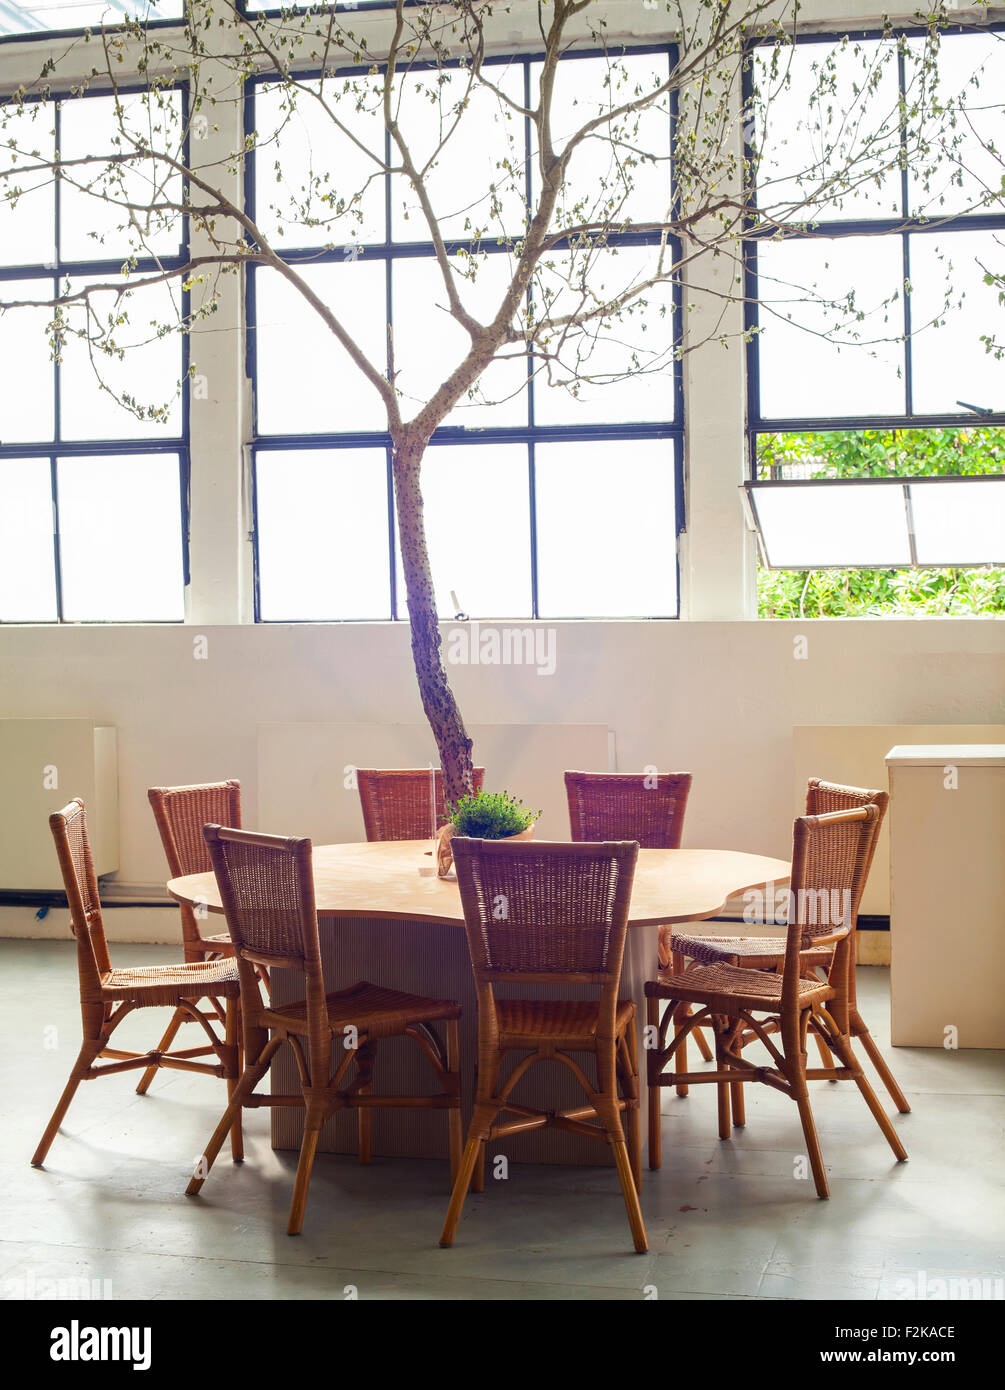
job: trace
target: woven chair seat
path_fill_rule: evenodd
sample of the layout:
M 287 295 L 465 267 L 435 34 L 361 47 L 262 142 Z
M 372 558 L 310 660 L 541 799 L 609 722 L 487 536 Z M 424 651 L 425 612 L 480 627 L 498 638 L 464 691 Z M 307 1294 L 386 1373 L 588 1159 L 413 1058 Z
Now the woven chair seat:
M 673 933 L 670 942 L 670 949 L 695 961 L 711 965 L 737 961 L 750 968 L 768 968 L 783 961 L 786 949 L 785 937 L 772 938 L 704 936 Z M 826 965 L 832 957 L 833 945 L 811 947 L 801 953 L 803 964 Z
M 700 965 L 680 974 L 668 969 L 659 971 L 658 981 L 646 982 L 645 993 L 649 998 L 667 998 L 701 1004 L 709 1004 L 714 1012 L 727 1010 L 717 1007 L 723 1002 L 739 1008 L 776 1009 L 781 1005 L 784 976 L 721 964 L 707 966 Z M 803 1007 L 832 998 L 836 992 L 829 986 L 809 979 L 799 979 L 798 984 L 799 1004 Z
M 177 1004 L 181 999 L 191 1000 L 211 995 L 236 998 L 239 993 L 237 969 L 231 959 L 156 966 L 118 968 L 102 973 L 100 980 L 102 993 L 106 999 L 135 999 L 145 1004 Z
M 461 1008 L 455 1001 L 431 999 L 361 981 L 350 988 L 326 995 L 329 1027 L 333 1033 L 340 1033 L 350 1024 L 369 1037 L 392 1036 L 401 1033 L 407 1026 L 461 1018 Z M 260 1016 L 261 1026 L 304 1035 L 308 1034 L 307 1000 L 300 1000 L 264 1010 Z
M 599 1019 L 599 1004 L 594 1001 L 497 999 L 496 1004 L 501 1045 L 507 1046 L 533 1045 L 536 1039 L 546 1039 L 551 1042 L 580 1043 L 592 1048 L 595 1044 Z M 620 1001 L 616 1010 L 615 1029 L 619 1035 L 634 1017 L 635 1008 L 632 1001 Z

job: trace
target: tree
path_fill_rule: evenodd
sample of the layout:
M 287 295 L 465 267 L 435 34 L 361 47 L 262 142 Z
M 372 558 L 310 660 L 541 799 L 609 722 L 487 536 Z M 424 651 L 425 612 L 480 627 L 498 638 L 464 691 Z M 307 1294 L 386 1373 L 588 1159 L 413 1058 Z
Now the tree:
M 423 515 L 421 466 L 428 443 L 455 407 L 479 396 L 495 363 L 521 358 L 563 391 L 666 368 L 701 339 L 730 337 L 720 325 L 676 339 L 661 299 L 665 286 L 683 283 L 725 307 L 742 299 L 744 239 L 811 231 L 816 212 L 867 194 L 906 166 L 940 170 L 965 138 L 955 123 L 963 98 L 947 97 L 935 82 L 942 11 L 930 16 L 927 42 L 909 52 L 913 78 L 906 110 L 885 86 L 898 46 L 845 43 L 840 65 L 833 53 L 797 71 L 792 42 L 799 6 L 786 0 L 682 0 L 665 5 L 665 37 L 676 44 L 676 63 L 643 79 L 628 65 L 598 0 L 544 0 L 536 6 L 540 60 L 529 103 L 488 59 L 504 47 L 512 6 L 492 0 L 397 5 L 375 41 L 351 6 L 319 5 L 272 19 L 245 16 L 229 0 L 192 0 L 186 23 L 168 31 L 133 22 L 76 39 L 3 102 L 4 197 L 13 207 L 38 180 L 57 177 L 113 218 L 132 238 L 121 281 L 66 287 L 53 300 L 0 299 L 7 310 L 42 303 L 51 308 L 50 341 L 57 357 L 73 333 L 86 341 L 96 365 L 120 355 L 131 301 L 159 286 L 186 287 L 194 305 L 156 323 L 154 333 L 185 332 L 213 313 L 224 279 L 251 264 L 269 267 L 310 305 L 381 400 L 389 434 L 413 659 L 422 703 L 439 751 L 449 799 L 471 788 L 472 746 L 445 670 Z M 439 285 L 429 313 L 446 312 L 465 334 L 464 356 L 422 400 L 408 399 L 392 340 L 380 361 L 281 251 L 283 226 L 295 225 L 321 245 L 357 248 L 369 186 L 390 173 L 399 183 L 435 254 Z M 456 249 L 457 217 L 447 217 L 437 170 L 474 111 L 491 106 L 499 139 L 495 169 L 484 185 L 462 189 L 463 248 Z M 116 147 L 67 157 L 39 140 L 54 96 L 72 102 L 98 90 L 115 95 Z M 200 140 L 226 103 L 241 102 L 249 82 L 264 73 L 277 83 L 271 126 L 250 132 L 243 146 L 203 161 Z M 811 286 L 783 285 L 777 314 L 797 318 L 800 304 L 824 305 L 832 321 L 815 332 L 867 348 L 882 337 L 850 288 L 835 296 Z M 276 151 L 295 112 L 323 121 L 354 179 L 313 162 L 291 187 Z M 158 232 L 185 213 L 193 230 L 192 251 L 183 265 L 138 272 L 139 259 L 156 253 Z M 266 225 L 241 204 L 238 176 L 252 155 L 278 178 Z M 598 50 L 606 59 L 602 82 L 570 93 L 563 65 L 574 49 Z M 534 164 L 529 177 L 506 131 L 526 121 L 533 132 Z M 664 180 L 663 204 L 639 217 L 637 191 L 654 172 Z M 646 249 L 644 267 L 621 270 L 616 252 L 628 240 Z M 155 420 L 164 409 L 120 392 L 122 406 Z M 655 121 L 669 131 L 673 114 L 673 147 L 650 140 Z M 745 46 L 755 34 L 776 41 L 752 59 Z M 489 262 L 507 271 L 486 297 Z M 741 101 L 740 76 L 752 69 L 753 92 Z M 139 80 L 141 98 L 125 90 Z

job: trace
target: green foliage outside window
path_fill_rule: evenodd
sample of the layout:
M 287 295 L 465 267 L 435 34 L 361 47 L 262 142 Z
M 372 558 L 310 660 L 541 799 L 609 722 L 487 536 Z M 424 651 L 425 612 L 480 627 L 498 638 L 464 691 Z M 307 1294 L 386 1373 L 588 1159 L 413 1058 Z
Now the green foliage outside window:
M 759 618 L 788 618 L 879 616 L 1005 616 L 1005 569 L 998 567 L 951 569 L 774 571 L 758 568 Z M 757 441 L 758 477 L 779 479 L 935 476 L 968 476 L 1005 473 L 1005 428 L 977 426 L 964 428 L 837 431 L 763 435 Z

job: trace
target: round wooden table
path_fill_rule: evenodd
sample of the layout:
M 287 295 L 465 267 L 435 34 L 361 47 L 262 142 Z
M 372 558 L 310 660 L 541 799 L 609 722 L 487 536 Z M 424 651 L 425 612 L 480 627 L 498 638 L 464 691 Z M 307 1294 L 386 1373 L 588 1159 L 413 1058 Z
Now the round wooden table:
M 420 867 L 431 868 L 430 840 L 314 846 L 315 889 L 324 971 L 330 990 L 344 988 L 362 979 L 428 996 L 457 999 L 463 1010 L 461 1034 L 465 1120 L 473 1093 L 473 1069 L 476 1052 L 476 1001 L 457 882 L 420 874 Z M 658 925 L 713 918 L 732 895 L 770 883 L 786 884 L 791 866 L 786 861 L 729 850 L 640 850 L 629 913 L 629 931 L 622 976 L 622 996 L 636 1001 L 638 1028 L 645 1021 L 644 983 L 656 974 Z M 437 1111 L 376 1109 L 373 1113 L 373 1154 L 446 1158 L 446 1127 Z M 498 1143 L 498 1150 L 515 1160 L 596 1164 L 607 1155 L 606 1147 L 548 1128 Z M 374 1089 L 389 1094 L 427 1091 L 431 1081 L 418 1050 L 397 1039 L 381 1044 Z M 558 1063 L 535 1066 L 517 1086 L 517 1097 L 548 1110 L 581 1104 L 573 1077 Z M 223 912 L 213 872 L 171 879 L 166 890 L 178 900 L 208 912 Z M 332 1117 L 322 1135 L 320 1148 L 343 1153 L 356 1152 L 356 1118 L 345 1111 Z M 272 1110 L 272 1141 L 275 1148 L 299 1148 L 301 1120 L 298 1110 L 283 1106 Z M 593 997 L 589 987 L 498 986 L 498 993 L 529 997 Z M 281 1048 L 273 1064 L 272 1085 L 277 1094 L 296 1090 L 295 1064 L 289 1048 Z M 294 972 L 276 970 L 271 977 L 275 1000 L 284 1003 L 303 994 L 303 978 Z M 646 1090 L 643 1062 L 641 1103 L 645 1114 Z

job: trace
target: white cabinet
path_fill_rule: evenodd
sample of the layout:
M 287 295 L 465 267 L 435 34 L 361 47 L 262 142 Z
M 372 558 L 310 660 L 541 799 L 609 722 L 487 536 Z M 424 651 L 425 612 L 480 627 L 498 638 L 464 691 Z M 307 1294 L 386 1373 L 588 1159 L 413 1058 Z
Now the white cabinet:
M 1005 1048 L 1005 745 L 897 745 L 887 755 L 890 783 L 892 969 L 891 973 L 892 1040 L 895 1045 Z
M 86 804 L 89 835 L 98 875 L 117 871 L 119 859 L 116 730 L 89 719 L 0 719 L 0 891 L 59 890 L 62 884 L 47 816 L 78 795 Z

